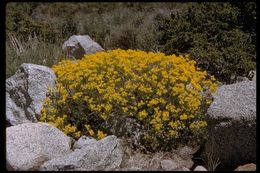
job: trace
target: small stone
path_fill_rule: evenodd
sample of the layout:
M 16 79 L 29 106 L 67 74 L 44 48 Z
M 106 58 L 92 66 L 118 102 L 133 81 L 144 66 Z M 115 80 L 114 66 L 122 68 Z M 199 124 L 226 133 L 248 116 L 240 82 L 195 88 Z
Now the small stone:
M 256 165 L 252 163 L 248 164 L 247 164 L 240 166 L 239 166 L 233 171 L 256 171 Z
M 256 70 L 251 70 L 250 72 L 249 70 L 248 77 L 249 79 L 255 81 L 256 81 Z
M 196 171 L 208 171 L 205 167 L 198 165 L 200 166 L 198 166 L 193 170 Z
M 161 164 L 162 169 L 167 171 L 174 170 L 178 168 L 178 166 L 174 161 L 170 160 L 163 160 L 162 159 Z

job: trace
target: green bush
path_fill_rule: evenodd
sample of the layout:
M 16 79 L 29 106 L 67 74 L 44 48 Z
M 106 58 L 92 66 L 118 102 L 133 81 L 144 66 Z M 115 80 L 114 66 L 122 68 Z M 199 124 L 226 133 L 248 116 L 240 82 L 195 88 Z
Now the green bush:
M 170 10 L 168 7 L 170 5 L 163 3 L 89 3 L 36 3 L 25 2 L 21 3 L 8 3 L 6 7 L 6 29 L 7 37 L 6 44 L 7 48 L 6 59 L 7 76 L 12 75 L 22 62 L 27 62 L 44 64 L 42 58 L 48 56 L 49 61 L 48 65 L 52 65 L 56 63 L 56 56 L 60 54 L 62 43 L 74 34 L 88 35 L 106 50 L 119 48 L 130 49 L 128 48 L 136 49 L 136 48 L 149 51 L 155 51 L 159 50 L 157 38 L 158 34 L 156 30 L 156 24 L 154 24 L 154 17 L 158 14 L 168 15 Z M 37 38 L 41 43 L 37 48 L 38 52 L 35 50 L 27 49 L 26 53 L 17 53 L 16 46 L 10 42 L 10 35 L 22 40 L 22 44 L 33 43 L 27 39 L 32 36 Z M 45 50 L 48 46 L 50 50 Z M 58 52 L 53 52 L 54 48 Z M 175 8 L 174 4 L 171 9 Z M 14 61 L 13 64 L 8 62 Z
M 256 55 L 255 43 L 253 35 L 244 31 L 246 23 L 241 22 L 241 11 L 236 7 L 228 3 L 197 3 L 191 5 L 186 11 L 178 15 L 171 14 L 171 18 L 159 18 L 158 21 L 161 25 L 159 29 L 164 33 L 160 39 L 160 43 L 163 47 L 163 51 L 169 54 L 175 53 L 180 54 L 187 52 L 198 62 L 198 66 L 206 70 L 212 75 L 213 75 L 219 80 L 226 83 L 232 83 L 232 76 L 246 76 L 250 70 L 255 69 Z M 252 25 L 246 27 L 246 28 L 255 27 L 251 22 Z M 253 11 L 251 17 L 255 17 Z
M 227 83 L 232 83 L 232 76 L 246 76 L 249 71 L 255 69 L 256 55 L 256 3 L 252 2 L 210 3 L 32 3 L 29 2 L 25 3 L 8 3 L 6 9 L 6 29 L 7 35 L 11 34 L 18 38 L 22 39 L 26 42 L 29 37 L 36 35 L 38 40 L 43 42 L 51 47 L 58 47 L 73 34 L 89 35 L 106 50 L 119 48 L 128 49 L 137 49 L 156 52 L 164 52 L 168 54 L 176 54 L 189 53 L 197 62 L 197 66 L 206 70 L 211 74 L 216 76 L 218 80 Z M 15 47 L 8 47 L 7 59 L 14 59 L 18 56 L 13 56 Z M 35 62 L 34 57 L 39 57 L 36 51 L 32 51 L 27 59 Z M 11 68 L 9 63 L 7 63 L 7 68 Z M 5 44 L 12 46 L 9 42 Z

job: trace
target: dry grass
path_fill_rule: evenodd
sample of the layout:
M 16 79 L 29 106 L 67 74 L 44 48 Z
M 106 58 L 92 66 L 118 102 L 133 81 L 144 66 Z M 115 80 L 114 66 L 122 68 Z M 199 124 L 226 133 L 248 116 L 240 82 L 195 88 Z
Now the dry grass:
M 62 54 L 61 48 L 64 41 L 74 34 L 89 35 L 95 41 L 101 45 L 106 50 L 119 48 L 124 49 L 138 49 L 147 51 L 160 52 L 161 50 L 158 40 L 160 36 L 156 19 L 156 16 L 171 16 L 169 14 L 183 11 L 188 6 L 181 3 L 82 3 L 78 4 L 74 3 L 36 3 L 33 5 L 30 3 L 11 3 L 7 5 L 6 47 L 6 77 L 13 75 L 20 65 L 25 62 L 50 66 L 58 61 Z M 39 33 L 36 35 L 32 33 L 37 32 Z M 20 22 L 13 22 L 17 20 Z
M 32 36 L 29 36 L 28 41 L 26 41 L 14 35 L 9 34 L 7 37 L 6 44 L 6 78 L 7 78 L 14 74 L 22 63 L 32 63 L 36 64 L 43 65 L 50 67 L 54 64 L 58 62 L 61 57 L 63 56 L 62 53 L 61 45 L 58 45 L 52 44 L 42 41 L 39 40 L 36 35 Z

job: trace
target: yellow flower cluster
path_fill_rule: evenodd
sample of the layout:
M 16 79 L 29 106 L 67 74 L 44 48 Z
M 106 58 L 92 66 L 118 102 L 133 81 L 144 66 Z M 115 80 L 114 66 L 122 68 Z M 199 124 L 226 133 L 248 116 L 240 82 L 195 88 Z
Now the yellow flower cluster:
M 184 130 L 188 131 L 192 134 L 198 128 L 206 127 L 201 115 L 205 106 L 210 104 L 210 97 L 205 97 L 205 92 L 207 96 L 212 95 L 216 90 L 219 83 L 212 77 L 209 77 L 207 73 L 199 70 L 195 66 L 195 61 L 191 61 L 186 57 L 173 55 L 167 56 L 162 53 L 156 53 L 140 51 L 117 49 L 85 56 L 79 61 L 65 60 L 52 67 L 57 75 L 57 86 L 56 91 L 52 92 L 50 98 L 47 98 L 42 113 L 41 120 L 47 122 L 51 122 L 66 133 L 69 133 L 77 137 L 81 134 L 89 135 L 101 139 L 105 136 L 106 128 L 104 125 L 109 118 L 111 114 L 134 118 L 143 125 L 143 129 L 147 130 L 145 136 L 153 136 L 156 140 L 156 136 L 162 136 L 166 138 L 181 138 Z
M 99 130 L 98 130 L 96 134 L 95 133 L 91 128 L 91 126 L 89 125 L 84 125 L 84 128 L 85 126 L 87 133 L 88 131 L 88 135 L 94 137 L 98 139 L 101 139 L 105 137 L 106 135 L 103 131 Z
M 66 134 L 73 137 L 78 138 L 81 136 L 81 132 L 73 125 L 69 124 L 71 123 L 66 122 L 67 118 L 67 115 L 60 116 L 56 116 L 57 111 L 56 110 L 52 108 L 53 109 L 48 109 L 48 116 L 47 113 L 47 109 L 43 109 L 41 113 L 41 116 L 39 120 L 42 121 L 47 122 L 51 124 L 56 127 L 62 131 Z M 44 104 L 44 106 L 48 105 L 52 102 L 48 99 L 50 98 L 47 98 Z M 54 114 L 49 114 L 52 112 Z

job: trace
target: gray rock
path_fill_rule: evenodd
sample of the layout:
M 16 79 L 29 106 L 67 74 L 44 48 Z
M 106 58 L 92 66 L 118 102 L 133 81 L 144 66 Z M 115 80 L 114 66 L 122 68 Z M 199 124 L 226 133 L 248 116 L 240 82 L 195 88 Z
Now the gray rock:
M 207 169 L 202 166 L 198 165 L 200 166 L 198 166 L 193 170 L 196 171 L 209 171 Z
M 86 54 L 92 54 L 104 50 L 99 44 L 95 42 L 87 35 L 73 35 L 66 41 L 64 43 L 62 47 L 63 51 L 65 52 L 68 57 L 77 59 L 81 58 Z
M 11 125 L 15 125 L 28 122 L 36 122 L 42 108 L 42 101 L 46 98 L 46 94 L 49 86 L 51 88 L 55 87 L 55 81 L 56 77 L 52 69 L 44 66 L 32 64 L 23 63 L 15 74 L 6 80 L 6 119 Z
M 256 171 L 256 165 L 253 163 L 248 164 L 242 165 L 237 167 L 234 171 Z
M 110 170 L 117 171 L 159 171 L 163 170 L 184 171 L 188 171 L 193 165 L 192 157 L 191 153 L 194 153 L 196 149 L 191 148 L 186 146 L 179 148 L 175 151 L 182 154 L 187 158 L 185 159 L 175 153 L 177 152 L 160 152 L 145 154 L 131 149 L 127 143 L 122 141 L 118 139 L 114 136 L 109 136 L 99 141 L 97 141 L 94 139 L 83 136 L 77 141 L 75 143 L 73 147 L 75 151 L 66 155 L 46 162 L 41 166 L 40 170 L 43 171 L 86 171 Z
M 174 170 L 178 168 L 178 165 L 174 162 L 172 160 L 166 159 L 168 160 L 162 160 L 161 162 L 161 166 L 163 170 L 169 171 Z
M 123 162 L 125 163 L 121 165 L 121 170 L 124 171 L 130 170 L 132 171 L 136 171 L 140 170 L 145 171 L 156 171 L 160 170 L 161 160 L 162 159 L 164 154 L 162 153 L 145 154 L 137 152 L 132 152 L 130 156 Z
M 245 82 L 241 82 L 234 84 L 228 85 L 224 85 L 220 87 L 213 97 L 214 99 L 213 103 L 211 104 L 208 110 L 208 115 L 209 113 L 210 118 L 219 119 L 225 119 L 225 118 L 238 120 L 245 119 L 255 120 L 256 116 L 256 82 L 254 81 L 247 81 Z
M 125 157 L 120 167 L 120 171 L 157 171 L 161 169 L 160 166 L 161 157 L 163 153 L 144 154 L 137 151 L 132 151 L 130 155 L 126 158 Z
M 176 152 L 178 156 L 179 154 L 179 156 L 184 159 L 188 159 L 193 157 L 193 154 L 197 152 L 199 148 L 199 146 L 195 147 L 187 146 L 183 146 L 178 148 L 177 148 Z
M 208 116 L 208 120 L 209 138 L 206 144 L 205 149 L 202 155 L 205 159 L 206 154 L 211 154 L 213 158 L 219 158 L 221 163 L 224 165 L 233 166 L 239 165 L 246 162 L 256 162 L 256 81 L 247 81 L 229 85 L 224 85 L 220 87 L 213 97 L 214 97 L 214 101 L 210 106 L 207 112 Z
M 36 170 L 46 161 L 58 157 L 62 156 L 71 152 L 70 148 L 71 146 L 71 141 L 69 137 L 68 137 L 62 132 L 53 126 L 49 124 L 45 123 L 26 123 L 13 126 L 6 128 L 6 157 L 8 166 L 15 170 L 24 171 L 32 170 Z
M 249 79 L 255 81 L 256 81 L 256 74 L 257 76 L 256 70 L 251 70 L 250 72 L 249 70 L 248 77 Z
M 95 145 L 97 141 L 96 139 L 85 136 L 83 136 L 79 138 L 78 141 L 75 142 L 72 149 L 74 150 L 76 149 L 80 149 L 86 146 L 88 146 Z
M 116 170 L 120 165 L 122 161 L 123 154 L 123 150 L 120 141 L 117 137 L 112 135 L 113 136 L 108 136 L 101 140 L 92 143 L 92 145 L 84 145 L 81 149 L 77 149 L 73 152 L 61 157 L 53 159 L 44 163 L 39 170 L 43 171 L 61 171 L 59 170 L 66 171 L 96 171 L 100 170 L 107 171 Z
M 194 163 L 192 160 L 192 156 L 189 158 L 182 158 L 182 157 L 175 154 L 175 155 L 172 156 L 172 160 L 178 165 L 178 169 L 179 168 L 185 167 L 190 169 L 193 165 Z

